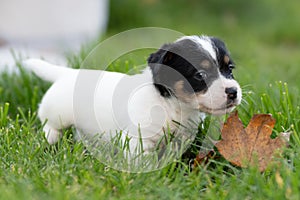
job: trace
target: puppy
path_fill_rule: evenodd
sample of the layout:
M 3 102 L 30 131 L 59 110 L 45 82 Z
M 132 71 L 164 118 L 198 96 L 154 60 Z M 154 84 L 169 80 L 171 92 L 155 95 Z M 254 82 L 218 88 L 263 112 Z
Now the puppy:
M 62 134 L 62 129 L 67 127 L 74 126 L 81 136 L 91 138 L 97 135 L 101 136 L 101 140 L 109 142 L 121 132 L 122 142 L 129 138 L 129 150 L 134 152 L 142 141 L 143 152 L 151 152 L 164 137 L 178 138 L 183 141 L 194 138 L 195 134 L 190 128 L 197 128 L 197 124 L 205 114 L 220 115 L 230 112 L 241 102 L 242 95 L 240 86 L 234 79 L 232 72 L 234 64 L 225 45 L 221 40 L 214 37 L 202 36 L 185 36 L 172 43 L 163 45 L 158 51 L 150 55 L 148 59 L 148 66 L 141 74 L 133 75 L 98 70 L 74 69 L 53 65 L 39 59 L 29 59 L 24 62 L 24 66 L 33 71 L 36 75 L 45 80 L 53 83 L 42 99 L 38 112 L 38 116 L 45 125 L 43 129 L 47 140 L 51 144 L 57 143 Z

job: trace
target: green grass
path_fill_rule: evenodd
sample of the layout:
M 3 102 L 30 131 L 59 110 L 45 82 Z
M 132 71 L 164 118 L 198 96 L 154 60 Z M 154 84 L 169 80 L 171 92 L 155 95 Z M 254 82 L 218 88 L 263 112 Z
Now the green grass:
M 242 86 L 244 99 L 238 109 L 241 120 L 246 125 L 255 113 L 271 113 L 277 121 L 274 131 L 274 136 L 283 131 L 292 131 L 290 145 L 285 151 L 279 166 L 260 173 L 257 168 L 242 169 L 232 165 L 222 158 L 217 158 L 191 172 L 189 159 L 180 159 L 160 170 L 148 173 L 129 173 L 117 171 L 104 165 L 86 151 L 84 145 L 73 141 L 71 130 L 66 130 L 67 133 L 57 145 L 51 146 L 47 144 L 42 131 L 42 125 L 38 120 L 36 114 L 38 103 L 49 85 L 23 71 L 13 74 L 4 73 L 0 75 L 0 199 L 192 199 L 300 199 L 300 125 L 299 90 L 300 36 L 298 20 L 300 15 L 297 9 L 300 4 L 296 1 L 290 1 L 283 4 L 278 0 L 250 1 L 246 4 L 233 0 L 221 2 L 216 0 L 212 1 L 181 0 L 173 1 L 148 0 L 136 1 L 111 0 L 111 17 L 107 37 L 125 29 L 142 26 L 159 26 L 171 28 L 187 34 L 203 34 L 217 35 L 225 40 L 236 62 L 237 70 L 233 73 Z M 136 67 L 143 64 L 141 58 L 146 59 L 149 51 L 133 53 L 117 60 L 110 66 L 110 70 L 129 72 L 132 66 Z M 68 56 L 70 65 L 78 68 L 88 52 L 84 47 L 80 54 Z M 194 154 L 197 150 L 196 143 L 191 150 Z

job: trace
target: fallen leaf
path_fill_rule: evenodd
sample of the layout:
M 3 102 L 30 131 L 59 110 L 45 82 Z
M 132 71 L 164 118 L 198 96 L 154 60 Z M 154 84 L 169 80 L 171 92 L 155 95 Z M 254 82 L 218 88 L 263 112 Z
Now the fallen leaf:
M 249 123 L 245 129 L 242 123 L 238 116 L 237 111 L 230 116 L 224 124 L 221 133 L 222 139 L 218 142 L 215 145 L 222 156 L 230 162 L 235 165 L 242 167 L 253 166 L 258 165 L 260 172 L 264 171 L 269 164 L 273 161 L 275 154 L 278 155 L 282 152 L 282 147 L 286 146 L 289 138 L 289 133 L 283 133 L 278 137 L 274 139 L 270 138 L 273 129 L 275 124 L 275 119 L 271 115 L 267 114 L 258 114 L 253 116 Z

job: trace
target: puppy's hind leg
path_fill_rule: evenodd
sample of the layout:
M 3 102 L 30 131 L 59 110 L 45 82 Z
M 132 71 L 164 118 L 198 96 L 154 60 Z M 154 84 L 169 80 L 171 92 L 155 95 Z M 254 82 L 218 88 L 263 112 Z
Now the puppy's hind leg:
M 38 112 L 38 116 L 41 122 L 45 124 L 43 128 L 44 132 L 45 132 L 45 136 L 49 144 L 55 144 L 62 136 L 63 132 L 62 130 L 69 127 L 73 124 L 73 106 L 72 102 L 73 100 L 72 85 L 68 88 L 64 82 L 56 82 L 50 87 L 44 96 L 39 106 Z

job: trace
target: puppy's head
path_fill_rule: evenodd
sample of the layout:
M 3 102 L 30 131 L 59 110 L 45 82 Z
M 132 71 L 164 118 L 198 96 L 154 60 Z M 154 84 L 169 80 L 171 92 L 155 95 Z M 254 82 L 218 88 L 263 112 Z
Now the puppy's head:
M 234 79 L 232 72 L 234 64 L 224 43 L 217 38 L 204 36 L 186 36 L 181 38 L 173 43 L 164 45 L 156 52 L 150 55 L 148 59 L 148 63 L 152 71 L 154 84 L 163 97 L 168 98 L 174 96 L 179 100 L 185 103 L 193 108 L 210 114 L 219 115 L 229 112 L 237 105 L 241 102 L 242 95 L 240 86 Z

